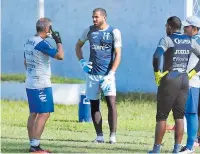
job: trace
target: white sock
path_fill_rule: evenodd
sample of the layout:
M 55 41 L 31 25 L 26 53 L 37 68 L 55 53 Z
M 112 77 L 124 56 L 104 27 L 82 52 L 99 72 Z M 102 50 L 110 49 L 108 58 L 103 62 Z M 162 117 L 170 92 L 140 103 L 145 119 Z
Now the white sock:
M 36 139 L 31 139 L 30 141 L 30 145 L 33 146 L 39 146 L 40 142 L 40 140 Z
M 104 136 L 98 136 L 97 135 L 96 140 L 104 141 Z
M 116 136 L 116 132 L 111 132 L 110 135 L 110 137 L 115 137 Z

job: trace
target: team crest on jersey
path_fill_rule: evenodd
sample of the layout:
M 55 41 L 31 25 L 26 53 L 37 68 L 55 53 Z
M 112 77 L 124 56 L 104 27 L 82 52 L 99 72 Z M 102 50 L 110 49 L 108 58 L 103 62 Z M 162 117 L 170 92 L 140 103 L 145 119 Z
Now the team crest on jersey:
M 103 32 L 103 40 L 111 40 L 112 38 L 112 37 L 111 33 L 107 32 Z

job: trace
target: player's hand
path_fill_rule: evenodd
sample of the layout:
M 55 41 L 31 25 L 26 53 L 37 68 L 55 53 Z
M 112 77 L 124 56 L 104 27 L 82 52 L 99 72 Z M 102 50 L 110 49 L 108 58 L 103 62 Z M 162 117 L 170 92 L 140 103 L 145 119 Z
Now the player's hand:
M 162 73 L 163 72 L 157 71 L 159 72 L 154 72 L 155 79 L 156 81 L 156 85 L 159 86 L 160 85 L 160 81 L 163 77 L 169 73 L 169 71 L 166 71 Z
M 197 74 L 197 73 L 193 68 L 188 74 L 189 81 L 191 79 L 193 79 L 191 78 Z
M 61 43 L 62 43 L 60 34 L 58 33 L 60 32 L 54 31 L 53 30 L 51 25 L 50 27 L 50 31 L 53 39 L 55 40 L 56 44 Z
M 104 76 L 102 80 L 100 82 L 101 89 L 105 92 L 110 90 L 112 84 L 115 80 L 115 72 L 111 71 L 107 74 L 109 75 Z
M 92 68 L 93 68 L 92 63 L 93 62 L 88 62 L 84 59 L 81 59 L 79 62 L 81 67 L 85 73 L 87 73 L 91 72 Z

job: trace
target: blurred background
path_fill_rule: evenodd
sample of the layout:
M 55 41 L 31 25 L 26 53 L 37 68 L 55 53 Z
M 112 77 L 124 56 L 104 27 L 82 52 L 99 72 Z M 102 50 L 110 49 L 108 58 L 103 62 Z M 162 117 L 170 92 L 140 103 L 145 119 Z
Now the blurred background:
M 177 16 L 184 20 L 187 16 L 196 15 L 200 17 L 200 0 L 156 0 L 152 1 L 148 0 L 102 0 L 100 1 L 94 0 L 34 0 L 30 1 L 26 0 L 1 0 L 1 21 L 2 51 L 1 55 L 2 67 L 2 73 L 23 73 L 25 72 L 23 64 L 23 46 L 26 39 L 35 34 L 35 24 L 39 17 L 44 16 L 50 18 L 53 22 L 54 29 L 60 32 L 62 38 L 65 51 L 65 60 L 63 61 L 56 62 L 52 59 L 52 74 L 55 75 L 64 77 L 84 79 L 85 77 L 80 67 L 75 54 L 75 45 L 83 31 L 86 28 L 92 24 L 92 10 L 99 7 L 106 9 L 108 15 L 107 22 L 121 31 L 123 44 L 122 53 L 122 60 L 116 76 L 117 82 L 117 90 L 121 92 L 156 92 L 156 87 L 154 81 L 152 62 L 152 57 L 160 38 L 165 35 L 165 24 L 167 19 L 171 16 Z M 88 60 L 89 52 L 89 48 L 88 43 L 84 47 L 84 57 Z

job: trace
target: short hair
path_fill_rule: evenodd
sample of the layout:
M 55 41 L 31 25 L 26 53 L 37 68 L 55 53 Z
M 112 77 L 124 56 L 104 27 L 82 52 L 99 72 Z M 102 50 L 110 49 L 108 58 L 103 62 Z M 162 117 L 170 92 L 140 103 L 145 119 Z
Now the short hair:
M 49 27 L 52 23 L 52 21 L 48 18 L 41 18 L 37 21 L 36 26 L 36 31 L 39 32 L 43 32 L 45 28 Z
M 107 17 L 107 13 L 105 9 L 101 8 L 97 8 L 93 10 L 93 14 L 94 13 L 98 11 L 104 16 Z
M 176 17 L 178 16 L 173 16 L 169 18 L 168 17 L 167 23 L 172 29 L 179 30 L 181 29 L 182 23 L 180 19 L 181 18 Z

